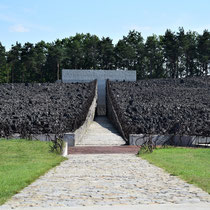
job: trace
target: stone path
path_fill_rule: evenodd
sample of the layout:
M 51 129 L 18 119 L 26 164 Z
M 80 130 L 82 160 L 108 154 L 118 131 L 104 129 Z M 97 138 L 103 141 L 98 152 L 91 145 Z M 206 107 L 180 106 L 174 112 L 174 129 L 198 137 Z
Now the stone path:
M 121 137 L 117 131 L 109 121 L 106 117 L 96 117 L 95 121 L 91 124 L 86 134 L 83 139 L 80 143 L 76 144 L 76 146 L 118 146 L 123 145 L 126 143 L 125 142 L 122 137 Z
M 164 172 L 163 170 L 132 154 L 93 154 L 69 155 L 68 159 L 55 168 L 51 170 L 43 176 L 17 194 L 4 205 L 0 208 L 42 207 L 46 208 L 65 207 L 96 206 L 119 205 L 159 204 L 210 204 L 210 195 L 200 189 Z M 84 145 L 88 146 L 92 145 L 97 146 L 118 146 L 125 143 L 123 140 L 105 118 L 97 118 L 97 121 L 92 124 L 90 129 L 80 145 L 84 147 Z
M 198 203 L 210 202 L 210 195 L 192 185 L 188 184 L 176 177 L 170 175 L 166 173 L 161 169 L 150 164 L 146 161 L 131 154 L 105 154 L 100 155 L 70 155 L 67 161 L 65 161 L 59 166 L 53 169 L 16 195 L 12 199 L 6 203 L 6 206 L 17 208 L 18 207 L 56 207 L 81 206 L 104 205 L 126 205 L 149 204 L 166 204 L 173 203 L 177 204 Z

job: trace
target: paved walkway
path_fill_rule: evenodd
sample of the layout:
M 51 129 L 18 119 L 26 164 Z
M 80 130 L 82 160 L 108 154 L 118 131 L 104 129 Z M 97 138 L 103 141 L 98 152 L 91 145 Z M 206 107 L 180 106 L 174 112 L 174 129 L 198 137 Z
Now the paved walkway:
M 159 168 L 150 164 L 146 161 L 132 154 L 92 154 L 86 155 L 82 154 L 80 155 L 69 155 L 68 159 L 55 168 L 51 170 L 43 176 L 17 194 L 2 207 L 22 208 L 23 207 L 41 207 L 45 208 L 68 207 L 97 206 L 108 206 L 123 205 L 121 209 L 126 208 L 124 205 L 135 205 L 150 204 L 151 210 L 154 204 L 165 204 L 170 205 L 176 204 L 175 209 L 180 209 L 178 204 L 186 205 L 197 204 L 192 209 L 198 205 L 210 205 L 210 195 L 195 186 L 188 184 L 176 177 L 170 175 Z M 99 126 L 100 135 L 96 138 L 91 129 L 87 135 L 92 136 L 94 140 L 94 145 L 98 145 L 101 140 L 101 136 L 107 136 L 110 140 L 114 137 L 106 130 L 102 133 L 99 122 L 95 122 L 96 128 Z M 114 129 L 107 126 L 114 134 L 118 140 L 114 139 L 114 144 L 118 145 L 122 143 L 122 139 L 118 138 L 117 133 L 112 130 Z M 90 145 L 91 143 L 88 137 L 87 140 L 84 144 Z M 109 145 L 109 140 L 104 143 Z
M 150 204 L 179 204 L 202 203 L 209 202 L 210 206 L 210 195 L 192 185 L 188 184 L 176 177 L 170 175 L 166 173 L 161 169 L 150 164 L 146 161 L 131 154 L 105 154 L 100 155 L 70 155 L 67 161 L 65 161 L 59 166 L 53 169 L 36 181 L 27 187 L 20 193 L 14 196 L 11 200 L 6 203 L 9 207 L 17 208 L 18 207 L 65 207 L 82 206 L 105 205 L 127 205 Z
M 117 131 L 109 121 L 106 117 L 96 117 L 95 121 L 91 124 L 86 134 L 81 142 L 76 145 L 77 146 L 118 146 L 123 145 L 126 143 L 125 142 L 122 137 L 121 137 Z
M 21 210 L 46 210 L 89 210 L 209 210 L 209 204 L 203 204 L 199 203 L 201 204 L 161 204 L 143 205 L 145 204 L 139 205 L 123 205 L 105 206 L 88 206 L 70 207 L 43 207 L 45 208 L 37 207 L 16 208 L 14 209 Z M 0 208 L 1 210 L 1 206 Z

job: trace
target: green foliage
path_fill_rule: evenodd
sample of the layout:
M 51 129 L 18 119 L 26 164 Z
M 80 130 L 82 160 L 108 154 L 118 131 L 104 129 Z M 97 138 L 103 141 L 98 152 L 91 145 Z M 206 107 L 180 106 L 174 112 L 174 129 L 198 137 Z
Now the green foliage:
M 62 138 L 56 137 L 55 138 L 55 139 L 51 141 L 50 147 L 50 151 L 52 152 L 56 152 L 58 154 L 62 154 L 63 152 L 64 146 L 64 142 Z
M 140 158 L 141 157 L 147 160 L 151 163 L 156 165 L 159 167 L 163 168 L 168 172 L 173 175 L 178 176 L 188 182 L 196 185 L 209 193 L 210 193 L 210 149 L 199 148 L 179 148 L 169 147 L 167 148 L 162 148 L 156 149 L 151 153 L 144 154 L 140 154 Z
M 210 74 L 210 33 L 206 30 L 201 34 L 191 31 L 185 32 L 183 28 L 179 28 L 178 32 L 173 32 L 167 29 L 164 35 L 160 36 L 153 35 L 148 37 L 145 42 L 140 32 L 135 31 L 131 31 L 114 45 L 109 37 L 98 38 L 96 35 L 86 34 L 77 34 L 68 38 L 58 39 L 51 43 L 39 42 L 34 45 L 28 42 L 23 45 L 17 42 L 11 48 L 7 53 L 0 42 L 0 82 L 53 82 L 61 78 L 61 69 L 110 69 L 137 70 L 137 79 L 152 78 L 158 78 L 167 77 L 174 78 L 190 76 L 201 76 Z
M 167 30 L 162 38 L 161 43 L 164 51 L 164 55 L 166 62 L 166 73 L 168 77 L 174 78 L 178 78 L 178 56 L 179 58 L 178 51 L 178 46 L 179 48 L 178 42 L 178 38 L 175 34 L 175 33 L 170 30 Z
M 156 148 L 156 146 L 153 142 L 152 140 L 152 136 L 148 135 L 147 135 L 143 137 L 144 141 L 142 145 L 140 147 L 140 151 L 139 149 L 138 155 L 142 154 L 151 153 L 154 151 L 152 150 Z M 139 140 L 142 140 L 140 138 L 136 140 L 136 145 L 140 145 L 138 143 Z
M 108 38 L 104 38 L 104 36 L 101 41 L 99 43 L 99 65 L 100 69 L 106 69 L 104 70 L 114 69 L 115 67 L 115 57 L 114 46 L 111 39 L 107 37 Z
M 139 32 L 134 31 L 130 31 L 127 37 L 124 36 L 122 40 L 119 40 L 115 48 L 116 58 L 116 66 L 118 69 L 129 70 L 137 70 L 137 74 L 138 78 L 143 78 L 145 77 L 144 64 L 144 47 L 143 38 Z
M 61 77 L 61 71 L 60 73 L 61 66 L 61 62 L 62 62 L 64 58 L 64 54 L 65 46 L 64 47 L 62 41 L 58 40 L 56 40 L 56 42 L 49 44 L 48 45 L 48 54 L 46 60 L 46 75 L 47 81 L 52 82 L 56 81 L 54 80 L 59 80 Z
M 47 142 L 34 141 L 22 140 L 0 140 L 0 205 L 2 204 L 13 195 L 15 194 L 28 185 L 40 176 L 53 167 L 57 166 L 61 161 L 65 160 L 65 158 L 49 151 L 49 143 Z
M 164 62 L 163 50 L 161 46 L 160 39 L 160 38 L 155 35 L 147 37 L 147 39 L 145 45 L 145 69 L 149 78 L 162 78 L 166 76 L 165 73 L 163 66 Z
M 83 67 L 85 54 L 84 56 L 84 48 L 83 44 L 85 37 L 85 35 L 83 34 L 77 34 L 73 37 L 71 37 L 64 39 L 63 38 L 63 42 L 65 47 L 65 54 L 63 62 L 62 61 L 63 68 L 68 69 L 82 69 Z
M 199 35 L 197 38 L 198 44 L 197 49 L 198 47 L 198 53 L 199 69 L 199 75 L 207 75 L 208 73 L 209 68 L 208 66 L 210 62 L 210 31 L 209 33 L 206 29 L 203 33 L 203 35 Z
M 153 151 L 153 146 L 148 144 L 147 145 L 143 145 L 140 149 L 138 153 L 138 155 L 150 153 L 154 152 Z
M 10 82 L 23 82 L 25 74 L 25 70 L 22 65 L 23 63 L 21 61 L 21 53 L 22 47 L 20 43 L 16 42 L 16 45 L 12 45 L 12 47 L 10 51 L 8 53 L 7 58 L 7 62 L 11 69 Z
M 9 76 L 10 70 L 7 64 L 6 55 L 5 47 L 3 46 L 2 45 L 0 41 L 0 82 L 2 83 L 9 82 Z

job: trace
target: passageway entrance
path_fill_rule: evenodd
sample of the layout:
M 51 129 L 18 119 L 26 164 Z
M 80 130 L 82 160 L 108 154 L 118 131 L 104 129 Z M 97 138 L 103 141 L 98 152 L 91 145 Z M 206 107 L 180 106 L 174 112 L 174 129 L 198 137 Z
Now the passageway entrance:
M 82 82 L 89 82 L 95 80 L 97 80 L 98 85 L 97 86 L 98 93 L 97 110 L 97 115 L 100 116 L 105 116 L 106 114 L 106 80 L 108 79 L 111 81 L 136 81 L 136 71 L 134 71 L 128 70 L 130 71 L 122 70 L 77 70 L 63 69 L 62 72 L 62 81 L 63 83 Z

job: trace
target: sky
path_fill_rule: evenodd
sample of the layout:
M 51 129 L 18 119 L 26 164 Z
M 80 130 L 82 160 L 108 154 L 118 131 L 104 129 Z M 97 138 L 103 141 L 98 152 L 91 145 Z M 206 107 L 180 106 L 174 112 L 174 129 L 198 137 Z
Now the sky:
M 186 31 L 190 30 L 202 33 L 204 29 L 210 30 L 210 0 L 122 0 L 0 0 L 0 42 L 8 49 L 17 41 L 23 44 L 27 42 L 36 43 L 42 40 L 49 42 L 75 35 L 77 33 L 88 33 L 96 35 L 101 38 L 106 37 L 113 39 L 113 43 L 117 43 L 117 41 L 127 35 L 130 30 L 135 30 L 142 33 L 144 38 L 153 34 L 159 35 L 163 35 L 167 28 L 177 32 L 179 27 L 183 27 Z

